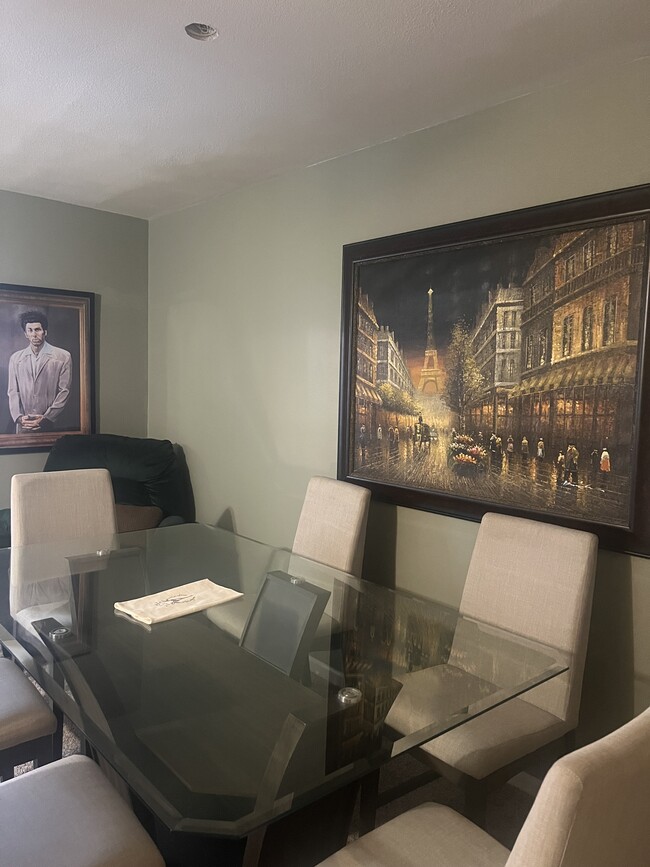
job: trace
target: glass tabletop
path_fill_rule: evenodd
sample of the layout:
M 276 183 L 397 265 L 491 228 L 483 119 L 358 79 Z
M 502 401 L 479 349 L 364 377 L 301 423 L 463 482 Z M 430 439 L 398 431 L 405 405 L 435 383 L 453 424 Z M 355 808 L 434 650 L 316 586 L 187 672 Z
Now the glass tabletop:
M 0 551 L 0 640 L 168 828 L 239 837 L 358 778 L 392 758 L 568 670 L 569 661 L 562 652 L 460 615 L 455 609 L 368 582 L 217 528 L 188 524 L 103 538 L 85 538 Z M 205 578 L 243 593 L 239 599 L 149 626 L 115 612 L 115 603 L 173 589 Z

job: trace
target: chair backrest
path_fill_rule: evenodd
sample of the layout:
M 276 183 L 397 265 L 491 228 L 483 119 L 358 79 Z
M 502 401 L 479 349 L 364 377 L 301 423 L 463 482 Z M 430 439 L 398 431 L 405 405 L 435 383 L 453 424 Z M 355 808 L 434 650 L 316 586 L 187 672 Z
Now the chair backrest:
M 646 867 L 650 861 L 650 709 L 604 738 L 560 759 L 549 771 L 518 837 L 507 863 L 507 867 L 619 867 Z
M 58 472 L 21 474 L 13 476 L 11 486 L 11 525 L 12 547 L 53 542 L 87 536 L 110 537 L 116 532 L 114 501 L 110 475 L 106 469 L 84 469 Z
M 488 513 L 482 518 L 459 607 L 462 614 L 553 646 L 570 654 L 570 671 L 526 693 L 524 699 L 573 724 L 577 724 L 583 673 L 586 652 L 597 555 L 597 536 L 585 532 L 516 517 Z
M 308 485 L 292 548 L 294 554 L 326 565 L 360 578 L 362 569 L 367 521 L 370 499 L 370 491 L 363 487 L 324 477 L 313 477 Z
M 240 641 L 241 646 L 291 677 L 308 681 L 308 655 L 319 623 L 329 598 L 330 592 L 300 579 L 293 578 L 288 574 L 277 571 L 267 573 L 249 616 Z

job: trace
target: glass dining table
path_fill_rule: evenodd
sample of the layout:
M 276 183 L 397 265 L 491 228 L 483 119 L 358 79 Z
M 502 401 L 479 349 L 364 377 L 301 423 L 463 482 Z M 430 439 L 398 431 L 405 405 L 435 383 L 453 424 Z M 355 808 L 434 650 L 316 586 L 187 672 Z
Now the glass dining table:
M 460 615 L 456 609 L 354 577 L 215 527 L 187 524 L 142 532 L 70 540 L 2 550 L 0 560 L 0 641 L 126 784 L 159 824 L 170 832 L 241 840 L 274 822 L 353 785 L 395 757 L 568 670 L 570 662 L 562 652 Z M 205 578 L 241 593 L 241 598 L 147 626 L 115 611 L 115 603 L 165 591 Z M 423 680 L 412 676 L 426 670 L 443 675 Z M 400 718 L 399 731 L 390 721 Z

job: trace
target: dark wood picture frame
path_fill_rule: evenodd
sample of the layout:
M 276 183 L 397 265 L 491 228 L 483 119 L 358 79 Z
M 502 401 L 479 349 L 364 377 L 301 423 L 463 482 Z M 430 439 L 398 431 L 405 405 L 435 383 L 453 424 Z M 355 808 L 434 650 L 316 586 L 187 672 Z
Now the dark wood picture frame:
M 645 348 L 648 311 L 650 231 L 650 184 L 351 244 L 343 246 L 343 269 L 338 478 L 369 487 L 380 500 L 477 521 L 488 510 L 530 517 L 595 532 L 605 548 L 650 556 L 650 451 L 642 436 L 650 430 L 649 361 Z
M 0 283 L 0 454 L 47 450 L 65 433 L 95 433 L 94 339 L 94 293 Z M 32 358 L 24 353 L 31 347 L 21 324 L 21 316 L 27 313 L 39 314 L 47 319 L 44 339 L 50 348 L 36 369 L 36 385 L 31 386 L 30 379 L 35 374 L 28 363 Z M 28 430 L 15 420 L 18 413 L 35 416 L 47 413 L 36 429 Z

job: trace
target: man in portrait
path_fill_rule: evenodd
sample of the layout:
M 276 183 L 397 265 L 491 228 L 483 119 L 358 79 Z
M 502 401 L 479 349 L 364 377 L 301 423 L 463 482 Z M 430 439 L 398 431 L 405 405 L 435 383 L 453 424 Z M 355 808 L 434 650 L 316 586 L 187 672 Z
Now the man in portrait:
M 68 401 L 72 376 L 72 361 L 70 352 L 47 343 L 48 317 L 41 311 L 29 311 L 20 315 L 20 324 L 28 343 L 27 347 L 12 354 L 9 361 L 8 378 L 8 389 L 9 407 L 16 433 L 35 433 L 52 430 L 56 420 Z

